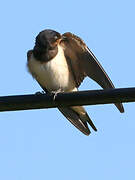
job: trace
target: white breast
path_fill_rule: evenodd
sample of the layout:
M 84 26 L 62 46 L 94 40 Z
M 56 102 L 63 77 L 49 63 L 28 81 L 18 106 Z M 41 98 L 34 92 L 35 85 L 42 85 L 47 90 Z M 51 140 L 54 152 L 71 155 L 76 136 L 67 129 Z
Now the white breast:
M 63 50 L 61 46 L 58 46 L 58 52 L 56 56 L 51 60 L 46 63 L 42 63 L 34 58 L 33 53 L 31 56 L 28 62 L 28 68 L 30 72 L 39 83 L 49 91 L 58 91 L 56 90 L 68 91 L 73 90 L 75 86 L 72 74 L 71 71 L 69 74 L 69 70 L 67 62 L 65 58 Z

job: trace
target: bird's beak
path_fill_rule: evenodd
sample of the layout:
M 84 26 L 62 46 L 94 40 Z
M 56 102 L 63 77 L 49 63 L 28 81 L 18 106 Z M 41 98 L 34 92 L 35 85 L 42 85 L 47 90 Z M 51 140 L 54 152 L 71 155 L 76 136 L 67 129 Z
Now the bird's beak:
M 63 41 L 67 39 L 65 36 L 62 36 L 61 39 Z

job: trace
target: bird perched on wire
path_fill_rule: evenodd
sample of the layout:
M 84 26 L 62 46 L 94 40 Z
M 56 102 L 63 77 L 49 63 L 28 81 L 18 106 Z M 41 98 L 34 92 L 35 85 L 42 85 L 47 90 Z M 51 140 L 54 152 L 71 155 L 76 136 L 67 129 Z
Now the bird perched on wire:
M 27 62 L 28 69 L 31 74 L 37 81 L 42 88 L 46 93 L 54 93 L 56 94 L 60 92 L 67 92 L 78 91 L 78 88 L 85 77 L 88 76 L 99 84 L 102 88 L 106 89 L 111 88 L 115 88 L 112 82 L 106 73 L 103 68 L 94 55 L 86 45 L 83 40 L 82 40 L 77 36 L 69 32 L 65 33 L 61 35 L 60 33 L 53 30 L 48 29 L 43 31 L 42 31 L 37 35 L 35 45 L 33 49 L 28 51 L 27 56 L 28 59 Z M 82 106 L 71 106 L 73 107 L 58 108 L 63 115 L 77 128 L 86 135 L 90 135 L 90 130 L 88 124 L 96 131 L 97 131 L 95 126 L 85 110 Z M 124 112 L 124 109 L 121 103 L 115 103 L 116 107 L 118 108 L 120 112 Z

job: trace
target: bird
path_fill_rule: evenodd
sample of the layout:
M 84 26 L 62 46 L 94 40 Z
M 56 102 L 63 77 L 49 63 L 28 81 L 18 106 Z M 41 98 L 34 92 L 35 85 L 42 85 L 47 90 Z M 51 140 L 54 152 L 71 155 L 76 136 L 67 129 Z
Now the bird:
M 33 77 L 39 84 L 43 90 L 47 93 L 54 93 L 56 94 L 62 92 L 72 92 L 78 91 L 78 88 L 84 79 L 84 78 L 88 76 L 97 83 L 104 89 L 115 88 L 112 82 L 107 74 L 95 56 L 82 39 L 76 35 L 69 32 L 62 34 L 54 30 L 50 29 L 45 29 L 36 36 L 34 48 L 27 52 L 27 67 L 29 72 Z M 97 132 L 97 129 L 86 111 L 83 106 L 72 106 L 70 107 L 58 107 L 59 111 L 78 129 L 84 134 L 88 136 L 91 132 L 91 131 L 88 125 L 90 125 L 93 130 Z M 122 114 L 124 110 L 122 103 L 115 103 L 116 106 Z

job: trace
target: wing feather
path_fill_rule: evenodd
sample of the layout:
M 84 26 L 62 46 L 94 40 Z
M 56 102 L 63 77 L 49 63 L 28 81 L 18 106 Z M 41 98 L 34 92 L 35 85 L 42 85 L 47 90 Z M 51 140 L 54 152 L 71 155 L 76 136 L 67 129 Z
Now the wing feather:
M 78 87 L 86 76 L 88 76 L 99 84 L 103 89 L 114 88 L 115 88 L 112 82 L 107 74 L 97 59 L 94 55 L 86 45 L 79 37 L 73 34 L 68 32 L 69 33 L 65 33 L 61 36 L 63 36 L 64 41 L 62 41 L 62 44 L 64 48 L 65 55 L 71 65 L 71 69 L 74 75 L 76 83 L 76 87 Z M 120 103 L 115 103 L 116 107 L 118 108 L 120 112 L 124 112 L 124 109 L 122 104 Z

